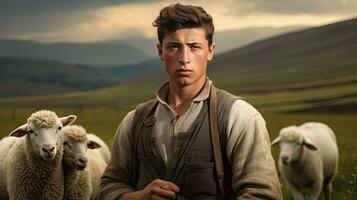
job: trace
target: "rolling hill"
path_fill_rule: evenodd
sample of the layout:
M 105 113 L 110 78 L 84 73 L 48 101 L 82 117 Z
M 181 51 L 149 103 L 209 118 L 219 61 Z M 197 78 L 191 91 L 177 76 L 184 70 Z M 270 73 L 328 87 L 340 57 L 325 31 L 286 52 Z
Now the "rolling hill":
M 214 80 L 217 86 L 244 97 L 265 112 L 280 112 L 289 113 L 294 112 L 357 113 L 357 59 L 356 55 L 357 49 L 357 19 L 351 19 L 345 21 L 283 35 L 259 41 L 245 47 L 215 56 L 214 60 L 209 65 L 209 77 Z M 44 106 L 55 107 L 79 105 L 84 106 L 114 106 L 118 108 L 125 108 L 130 107 L 141 101 L 154 97 L 154 92 L 161 82 L 166 79 L 165 73 L 161 70 L 138 79 L 129 81 L 124 84 L 94 91 L 32 98 L 26 98 L 4 99 L 0 101 L 0 106 Z
M 260 90 L 274 91 L 284 86 L 287 90 L 292 89 L 288 86 L 293 86 L 297 84 L 304 84 L 303 89 L 309 84 L 316 85 L 318 81 L 322 81 L 329 85 L 332 82 L 343 82 L 347 80 L 355 80 L 357 71 L 357 57 L 355 56 L 357 51 L 357 19 L 352 19 L 346 21 L 283 35 L 269 39 L 260 41 L 248 46 L 216 56 L 214 60 L 210 63 L 210 73 L 212 78 L 221 80 L 224 79 L 220 84 L 225 87 L 228 87 L 237 91 L 252 92 L 256 90 Z M 325 84 L 320 82 L 321 86 Z M 226 71 L 230 71 L 227 75 Z
M 90 65 L 95 66 L 118 66 L 124 64 L 138 63 L 148 59 L 151 57 L 141 51 L 131 46 L 123 44 L 90 43 L 85 44 L 63 43 L 41 43 L 28 41 L 10 40 L 0 40 L 0 56 L 5 57 L 21 57 L 56 60 L 69 63 Z
M 86 90 L 96 89 L 123 83 L 131 79 L 134 79 L 152 71 L 154 71 L 161 67 L 160 60 L 157 59 L 145 61 L 138 64 L 130 64 L 119 67 L 94 67 L 86 65 L 70 64 L 53 60 L 17 57 L 0 57 L 0 98 L 16 97 L 21 96 L 34 96 L 56 94 Z
M 35 96 L 49 94 L 62 94 L 66 92 L 73 92 L 83 90 L 97 89 L 103 87 L 124 82 L 154 71 L 162 67 L 160 60 L 156 58 L 155 39 L 131 38 L 131 39 L 112 41 L 94 44 L 76 44 L 64 43 L 50 44 L 13 40 L 0 40 L 0 84 L 0 98 L 20 96 Z M 292 27 L 276 28 L 262 27 L 260 28 L 254 28 L 238 30 L 223 31 L 215 33 L 215 39 L 218 46 L 218 52 L 222 52 L 251 42 L 259 38 L 303 28 L 304 27 Z M 142 59 L 147 58 L 147 56 L 143 56 L 129 47 L 127 52 L 121 54 L 122 50 L 116 51 L 116 49 L 124 48 L 129 46 L 132 46 L 137 49 L 150 51 L 154 58 L 150 60 L 140 61 Z M 138 54 L 137 58 L 134 63 L 122 64 L 126 63 L 127 59 L 132 60 L 133 54 Z M 83 76 L 76 78 L 72 74 L 78 74 L 85 69 L 89 69 Z M 68 66 L 79 67 L 78 69 L 68 68 Z M 128 53 L 128 58 L 123 54 Z M 113 66 L 105 66 L 110 63 Z M 47 74 L 42 77 L 39 74 Z M 107 51 L 112 51 L 109 55 Z M 52 68 L 58 68 L 56 71 Z M 103 58 L 108 58 L 103 61 Z
M 244 46 L 253 42 L 259 40 L 269 37 L 271 37 L 289 32 L 295 31 L 308 28 L 303 26 L 291 26 L 287 27 L 283 27 L 279 28 L 271 27 L 256 27 L 252 28 L 236 29 L 223 31 L 219 31 L 215 32 L 214 36 L 214 40 L 217 46 L 216 52 L 221 53 Z M 124 44 L 132 46 L 139 49 L 145 53 L 153 58 L 157 57 L 157 51 L 156 46 L 157 42 L 157 38 L 129 38 L 125 39 L 110 40 L 106 43 L 115 44 Z
M 5 57 L 0 57 L 0 98 L 18 96 L 38 95 L 62 93 L 66 92 L 93 89 L 103 87 L 115 84 L 120 81 L 114 77 L 101 72 L 95 68 L 83 65 L 70 64 L 57 61 L 31 58 Z

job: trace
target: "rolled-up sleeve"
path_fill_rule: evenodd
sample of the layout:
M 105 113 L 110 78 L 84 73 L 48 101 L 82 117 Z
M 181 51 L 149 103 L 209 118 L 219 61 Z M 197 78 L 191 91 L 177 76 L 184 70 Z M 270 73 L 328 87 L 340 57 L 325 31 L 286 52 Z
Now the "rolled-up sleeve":
M 115 135 L 112 147 L 111 158 L 107 166 L 101 179 L 100 191 L 95 199 L 102 200 L 118 200 L 121 195 L 127 192 L 134 191 L 130 184 L 132 172 L 132 166 L 133 151 L 131 143 L 131 137 L 132 123 L 134 115 L 134 111 L 130 111 L 124 118 L 118 128 Z
M 237 195 L 237 199 L 272 199 L 270 200 L 282 199 L 281 189 L 274 161 L 270 149 L 270 141 L 265 122 L 261 114 L 257 111 L 249 104 L 242 100 L 238 100 L 233 105 L 231 110 L 227 128 L 227 156 L 232 165 L 232 171 L 233 175 L 232 180 L 232 186 L 234 191 Z

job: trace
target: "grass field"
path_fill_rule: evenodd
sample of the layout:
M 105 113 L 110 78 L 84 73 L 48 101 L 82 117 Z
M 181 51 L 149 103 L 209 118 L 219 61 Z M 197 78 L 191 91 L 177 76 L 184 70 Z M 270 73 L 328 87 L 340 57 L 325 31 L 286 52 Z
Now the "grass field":
M 271 140 L 275 138 L 281 128 L 293 124 L 297 125 L 309 121 L 318 121 L 328 124 L 335 131 L 339 145 L 340 157 L 339 169 L 338 174 L 334 182 L 334 199 L 357 199 L 357 185 L 356 181 L 357 167 L 357 140 L 356 136 L 357 132 L 357 116 L 355 111 L 339 114 L 331 114 L 331 112 L 319 114 L 293 113 L 288 113 L 286 111 L 309 107 L 318 105 L 307 100 L 326 99 L 334 99 L 335 104 L 341 104 L 347 101 L 352 102 L 356 102 L 356 98 L 352 96 L 350 100 L 335 98 L 345 94 L 356 92 L 356 85 L 347 85 L 316 90 L 310 90 L 298 92 L 282 92 L 267 94 L 241 95 L 248 101 L 257 107 L 262 113 L 266 120 Z M 23 124 L 31 113 L 39 109 L 52 109 L 60 116 L 75 114 L 79 117 L 76 123 L 82 125 L 90 132 L 95 133 L 102 137 L 110 146 L 116 129 L 121 120 L 130 109 L 133 109 L 138 99 L 145 99 L 149 93 L 146 89 L 139 89 L 147 95 L 134 95 L 132 101 L 126 100 L 120 100 L 116 103 L 109 100 L 107 103 L 100 106 L 99 98 L 95 98 L 83 104 L 71 106 L 67 101 L 57 104 L 54 108 L 48 105 L 40 106 L 37 104 L 32 106 L 16 107 L 13 105 L 9 107 L 4 106 L 0 107 L 0 136 L 4 137 L 16 127 Z M 284 197 L 284 199 L 292 199 L 283 181 L 281 180 Z M 273 148 L 272 152 L 276 161 L 279 151 Z M 110 96 L 108 92 L 101 95 L 103 101 Z M 127 92 L 131 90 L 128 87 L 127 90 L 120 90 Z

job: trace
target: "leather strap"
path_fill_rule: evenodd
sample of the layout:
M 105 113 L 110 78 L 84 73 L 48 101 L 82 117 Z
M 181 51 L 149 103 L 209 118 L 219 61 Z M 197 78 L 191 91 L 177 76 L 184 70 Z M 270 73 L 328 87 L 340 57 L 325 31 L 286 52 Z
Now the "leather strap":
M 211 85 L 209 103 L 210 103 L 209 108 L 210 129 L 212 145 L 213 149 L 216 175 L 218 179 L 219 186 L 220 192 L 220 199 L 224 199 L 225 193 L 224 195 L 223 184 L 224 172 L 222 156 L 221 149 L 220 141 L 220 137 L 218 129 L 217 105 L 217 93 L 216 89 L 213 85 Z
M 132 178 L 133 178 L 132 182 L 134 187 L 135 186 L 138 178 L 137 169 L 137 162 L 138 164 L 137 157 L 137 148 L 140 135 L 141 132 L 144 125 L 145 120 L 151 115 L 153 114 L 158 103 L 157 99 L 153 99 L 149 101 L 139 105 L 135 112 L 134 117 L 134 122 L 136 122 L 135 127 L 133 131 L 133 141 L 134 153 L 135 157 L 133 160 L 133 171 L 134 173 Z
M 217 92 L 216 88 L 212 84 L 210 89 L 209 108 L 210 131 L 213 150 L 216 176 L 217 176 L 219 187 L 220 200 L 224 199 L 225 195 L 223 186 L 224 170 L 222 156 L 220 141 L 220 137 L 218 128 L 217 105 Z M 133 134 L 133 142 L 135 159 L 133 159 L 133 168 L 136 169 L 137 167 L 137 148 L 138 142 L 140 135 L 140 133 L 143 127 L 144 121 L 153 113 L 158 102 L 156 99 L 150 101 L 143 104 L 136 109 L 134 120 L 136 123 Z M 132 170 L 134 171 L 133 180 L 133 184 L 136 183 L 138 177 L 137 170 Z

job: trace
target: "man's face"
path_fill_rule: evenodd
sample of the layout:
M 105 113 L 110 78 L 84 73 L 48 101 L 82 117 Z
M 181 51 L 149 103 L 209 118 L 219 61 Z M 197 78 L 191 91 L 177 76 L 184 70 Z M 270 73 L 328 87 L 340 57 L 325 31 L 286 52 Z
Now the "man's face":
M 172 33 L 166 33 L 164 37 L 161 45 L 159 44 L 157 45 L 159 53 L 160 58 L 164 63 L 167 72 L 172 83 L 182 87 L 190 85 L 197 83 L 204 83 L 206 78 L 206 74 L 207 62 L 211 60 L 213 56 L 215 47 L 214 43 L 210 46 L 208 46 L 208 42 L 205 36 L 205 30 L 202 28 L 187 28 L 183 29 L 180 29 Z

